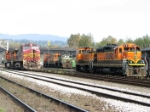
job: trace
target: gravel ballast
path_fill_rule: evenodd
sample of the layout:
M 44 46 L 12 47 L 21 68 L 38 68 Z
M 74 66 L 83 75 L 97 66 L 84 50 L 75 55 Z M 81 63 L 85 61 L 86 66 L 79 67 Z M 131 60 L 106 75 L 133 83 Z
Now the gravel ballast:
M 113 111 L 118 112 L 116 111 L 123 112 L 135 112 L 133 111 L 140 112 L 148 112 L 149 108 L 142 106 L 134 104 L 128 103 L 110 99 L 99 97 L 96 96 L 87 92 L 82 91 L 80 90 L 69 88 L 59 86 L 55 84 L 48 83 L 41 81 L 36 81 L 33 79 L 29 78 L 25 78 L 26 82 L 29 81 L 29 83 L 33 82 L 38 84 L 39 90 L 46 92 L 47 90 L 52 91 L 48 94 L 59 97 L 60 99 L 64 99 L 66 101 L 75 103 L 77 106 L 81 106 L 81 109 L 83 106 L 83 108 L 93 112 L 97 111 L 97 112 L 101 111 L 104 112 Z M 90 83 L 103 86 L 111 87 L 119 89 L 123 89 L 127 90 L 141 93 L 145 94 L 145 90 L 144 92 L 145 89 L 148 94 L 149 92 L 148 88 L 143 88 L 132 86 L 107 82 L 102 81 L 98 81 L 87 79 L 72 77 L 66 76 L 47 73 L 34 73 L 36 74 L 40 74 L 47 75 L 59 78 L 61 77 L 64 79 L 74 80 L 82 82 Z M 20 76 L 16 76 L 12 74 L 8 74 L 8 73 L 6 74 L 10 77 L 11 76 L 24 79 L 24 77 Z M 71 101 L 68 99 L 74 99 L 76 100 Z M 42 90 L 40 89 L 43 88 Z M 57 96 L 56 94 L 57 92 Z M 88 99 L 90 100 L 87 100 Z

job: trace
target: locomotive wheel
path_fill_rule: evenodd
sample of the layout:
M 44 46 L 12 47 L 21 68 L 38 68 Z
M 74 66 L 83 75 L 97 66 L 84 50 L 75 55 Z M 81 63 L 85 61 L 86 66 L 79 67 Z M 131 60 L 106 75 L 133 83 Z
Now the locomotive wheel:
M 127 71 L 123 70 L 122 75 L 125 76 L 126 76 L 126 72 Z
M 56 67 L 56 63 L 54 63 L 53 65 L 54 69 Z
M 94 67 L 91 71 L 92 74 L 95 74 L 96 72 L 96 68 Z
M 89 67 L 85 66 L 84 68 L 84 72 L 87 73 L 91 72 L 89 71 Z
M 43 66 L 46 68 L 46 67 L 45 63 Z
M 80 66 L 78 65 L 76 65 L 76 69 L 77 71 L 81 71 L 80 68 Z

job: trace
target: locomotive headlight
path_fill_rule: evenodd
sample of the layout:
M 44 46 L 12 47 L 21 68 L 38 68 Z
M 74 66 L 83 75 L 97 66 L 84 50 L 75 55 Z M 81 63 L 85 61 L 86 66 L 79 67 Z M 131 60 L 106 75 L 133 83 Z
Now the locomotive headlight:
M 144 60 L 140 60 L 138 63 L 144 64 Z
M 145 64 L 144 60 L 140 60 L 136 63 L 139 64 Z

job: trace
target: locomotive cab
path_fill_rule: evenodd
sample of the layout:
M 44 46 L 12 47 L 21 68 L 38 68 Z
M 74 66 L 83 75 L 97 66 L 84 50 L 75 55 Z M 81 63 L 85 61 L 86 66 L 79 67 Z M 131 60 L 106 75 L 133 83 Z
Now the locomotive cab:
M 121 60 L 122 60 L 122 66 L 123 74 L 127 75 L 128 76 L 144 76 L 146 75 L 145 64 L 144 60 L 142 60 L 140 47 L 136 45 L 131 43 L 128 43 L 121 46 L 118 46 L 115 50 L 115 56 L 116 60 L 117 58 Z
M 82 47 L 84 48 L 79 48 L 76 52 L 76 70 L 79 71 L 87 72 L 91 72 L 91 63 L 93 62 L 94 58 L 94 49 L 92 48 L 86 47 Z

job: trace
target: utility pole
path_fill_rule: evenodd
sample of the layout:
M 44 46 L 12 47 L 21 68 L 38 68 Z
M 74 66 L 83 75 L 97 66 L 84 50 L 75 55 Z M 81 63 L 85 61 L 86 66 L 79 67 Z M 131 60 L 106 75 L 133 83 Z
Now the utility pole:
M 48 55 L 49 53 L 50 41 L 48 41 L 47 45 L 48 43 Z

